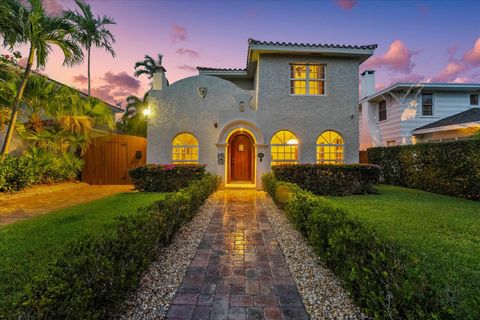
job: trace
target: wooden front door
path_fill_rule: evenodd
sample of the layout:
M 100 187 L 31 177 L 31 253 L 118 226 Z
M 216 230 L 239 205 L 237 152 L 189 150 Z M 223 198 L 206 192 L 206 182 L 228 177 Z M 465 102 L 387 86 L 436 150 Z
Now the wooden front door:
M 243 181 L 248 182 L 252 181 L 253 173 L 252 157 L 253 153 L 253 146 L 251 138 L 245 134 L 238 134 L 233 136 L 229 145 L 230 147 L 230 181 Z

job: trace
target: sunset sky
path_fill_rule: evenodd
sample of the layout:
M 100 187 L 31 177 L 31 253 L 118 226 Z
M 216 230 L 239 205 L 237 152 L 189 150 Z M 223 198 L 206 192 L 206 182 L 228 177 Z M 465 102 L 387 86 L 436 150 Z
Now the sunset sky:
M 111 28 L 117 40 L 114 47 L 118 57 L 113 58 L 101 49 L 93 50 L 92 60 L 93 94 L 109 102 L 121 102 L 130 94 L 141 96 L 148 88 L 148 79 L 143 76 L 137 79 L 133 77 L 133 64 L 147 54 L 155 56 L 159 53 L 164 54 L 164 63 L 170 83 L 197 74 L 195 66 L 228 67 L 244 68 L 246 63 L 247 40 L 251 37 L 258 40 L 345 44 L 379 44 L 375 56 L 362 65 L 361 69 L 372 68 L 377 71 L 377 89 L 398 81 L 475 82 L 480 82 L 480 26 L 479 21 L 480 1 L 402 1 L 343 0 L 307 1 L 229 1 L 89 0 L 95 13 L 113 17 L 118 24 Z M 61 54 L 55 51 L 50 58 L 46 69 L 42 71 L 52 78 L 83 90 L 86 86 L 86 63 L 71 68 L 63 67 Z M 63 9 L 75 7 L 72 0 L 47 0 L 46 4 L 50 12 L 59 12 Z M 26 56 L 26 48 L 20 48 L 21 52 Z

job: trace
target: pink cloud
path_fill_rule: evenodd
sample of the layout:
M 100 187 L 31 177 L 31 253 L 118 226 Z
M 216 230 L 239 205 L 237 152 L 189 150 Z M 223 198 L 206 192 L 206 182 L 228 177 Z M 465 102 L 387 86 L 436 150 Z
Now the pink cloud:
M 196 67 L 191 66 L 187 65 L 184 65 L 176 67 L 181 70 L 192 72 L 196 72 L 197 71 Z
M 401 76 L 394 78 L 393 79 L 392 83 L 403 82 L 409 82 L 416 83 L 425 82 L 426 80 L 424 76 L 422 75 L 412 73 L 407 75 Z
M 468 77 L 462 74 L 480 66 L 480 37 L 475 42 L 472 48 L 468 50 L 463 54 L 462 59 L 458 59 L 454 58 L 454 56 L 458 50 L 458 45 L 450 47 L 447 51 L 449 57 L 447 65 L 435 76 L 430 81 L 437 82 L 451 82 L 462 83 L 474 81 L 472 77 Z
M 173 24 L 170 33 L 170 38 L 172 42 L 183 41 L 185 41 L 187 38 L 187 29 L 184 27 L 179 25 Z
M 453 80 L 457 78 L 459 74 L 463 73 L 468 68 L 465 64 L 460 61 L 451 61 L 442 69 L 438 75 L 432 78 L 432 82 L 448 82 Z
M 465 61 L 472 65 L 476 66 L 480 65 L 480 38 L 478 38 L 475 43 L 473 48 L 469 50 L 465 53 L 463 57 Z
M 43 4 L 46 11 L 51 14 L 56 15 L 61 14 L 64 8 L 63 7 L 57 0 L 43 0 Z
M 455 78 L 452 82 L 455 83 L 467 83 L 472 82 L 471 78 L 467 77 L 459 77 Z
M 186 55 L 190 57 L 191 58 L 198 58 L 199 56 L 199 52 L 195 50 L 184 48 L 179 48 L 176 52 L 177 54 L 182 55 Z
M 408 49 L 404 42 L 400 40 L 394 40 L 390 45 L 388 51 L 384 54 L 379 56 L 375 56 L 371 58 L 364 64 L 363 68 L 384 68 L 391 71 L 396 71 L 404 73 L 410 73 L 413 67 L 414 67 L 414 63 L 412 61 L 412 56 L 419 52 L 412 51 Z
M 137 95 L 141 87 L 140 81 L 124 72 L 115 73 L 108 71 L 102 76 L 95 79 L 92 83 L 91 95 L 112 104 L 119 105 L 130 95 Z M 74 81 L 85 86 L 87 79 L 84 75 L 78 75 L 73 77 Z M 87 92 L 87 88 L 82 88 L 82 91 Z
M 357 6 L 358 1 L 356 0 L 335 0 L 336 4 L 341 8 L 347 10 L 351 10 L 356 4 Z
M 126 90 L 130 90 L 135 93 L 137 92 L 141 85 L 139 80 L 129 75 L 125 72 L 121 72 L 117 74 L 115 74 L 108 70 L 104 75 L 102 80 L 113 88 L 121 88 Z
M 82 84 L 82 85 L 87 83 L 88 79 L 86 76 L 82 75 L 75 75 L 77 76 L 73 76 L 72 78 L 75 83 Z
M 419 2 L 416 6 L 421 16 L 427 16 L 430 10 L 430 7 L 423 3 Z

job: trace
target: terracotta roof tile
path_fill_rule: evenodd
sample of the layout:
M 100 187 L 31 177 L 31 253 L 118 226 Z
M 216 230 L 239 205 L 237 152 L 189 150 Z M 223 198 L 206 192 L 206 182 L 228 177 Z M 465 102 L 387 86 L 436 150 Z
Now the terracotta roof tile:
M 365 45 L 352 45 L 330 44 L 322 44 L 302 43 L 280 42 L 267 41 L 263 41 L 257 40 L 250 38 L 248 41 L 250 45 L 264 45 L 279 46 L 304 47 L 327 48 L 334 48 L 357 49 L 367 49 L 372 50 L 377 48 L 377 44 Z

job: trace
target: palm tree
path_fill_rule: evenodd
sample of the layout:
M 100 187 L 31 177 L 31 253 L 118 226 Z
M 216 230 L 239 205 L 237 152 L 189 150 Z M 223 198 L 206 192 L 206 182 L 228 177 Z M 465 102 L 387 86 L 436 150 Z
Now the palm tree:
M 149 77 L 147 78 L 150 79 L 153 77 L 153 74 L 162 68 L 162 60 L 163 56 L 162 54 L 158 54 L 158 62 L 154 60 L 151 56 L 147 55 L 145 55 L 145 57 L 143 61 L 139 61 L 135 63 L 134 68 L 135 70 L 134 75 L 135 77 L 139 77 L 140 75 L 145 74 Z
M 71 65 L 81 62 L 83 59 L 83 53 L 81 49 L 72 38 L 74 30 L 71 24 L 63 18 L 52 16 L 46 13 L 41 0 L 29 0 L 25 5 L 17 0 L 1 0 L 8 5 L 9 9 L 7 12 L 2 12 L 2 19 L 6 19 L 10 25 L 6 27 L 2 25 L 1 31 L 5 44 L 12 46 L 26 42 L 29 46 L 29 53 L 27 63 L 22 80 L 17 92 L 12 110 L 11 116 L 4 143 L 1 154 L 7 154 L 10 145 L 18 113 L 19 106 L 28 80 L 31 74 L 31 71 L 35 58 L 37 67 L 45 67 L 49 53 L 52 51 L 52 45 L 59 47 L 62 51 L 64 55 L 64 64 Z
M 148 91 L 142 99 L 132 95 L 126 98 L 127 103 L 125 112 L 122 117 L 122 118 L 117 124 L 117 128 L 121 131 L 132 135 L 146 137 L 147 131 L 147 119 L 143 113 L 148 107 Z
M 114 58 L 116 53 L 113 49 L 112 44 L 115 43 L 115 38 L 107 27 L 107 26 L 116 24 L 114 19 L 105 15 L 102 17 L 99 16 L 95 17 L 91 10 L 91 6 L 82 0 L 75 0 L 76 5 L 80 8 L 80 12 L 69 10 L 64 13 L 64 17 L 68 20 L 75 26 L 76 30 L 75 38 L 87 51 L 88 86 L 88 97 L 91 93 L 91 50 L 92 46 L 99 48 L 103 48 L 113 56 Z

